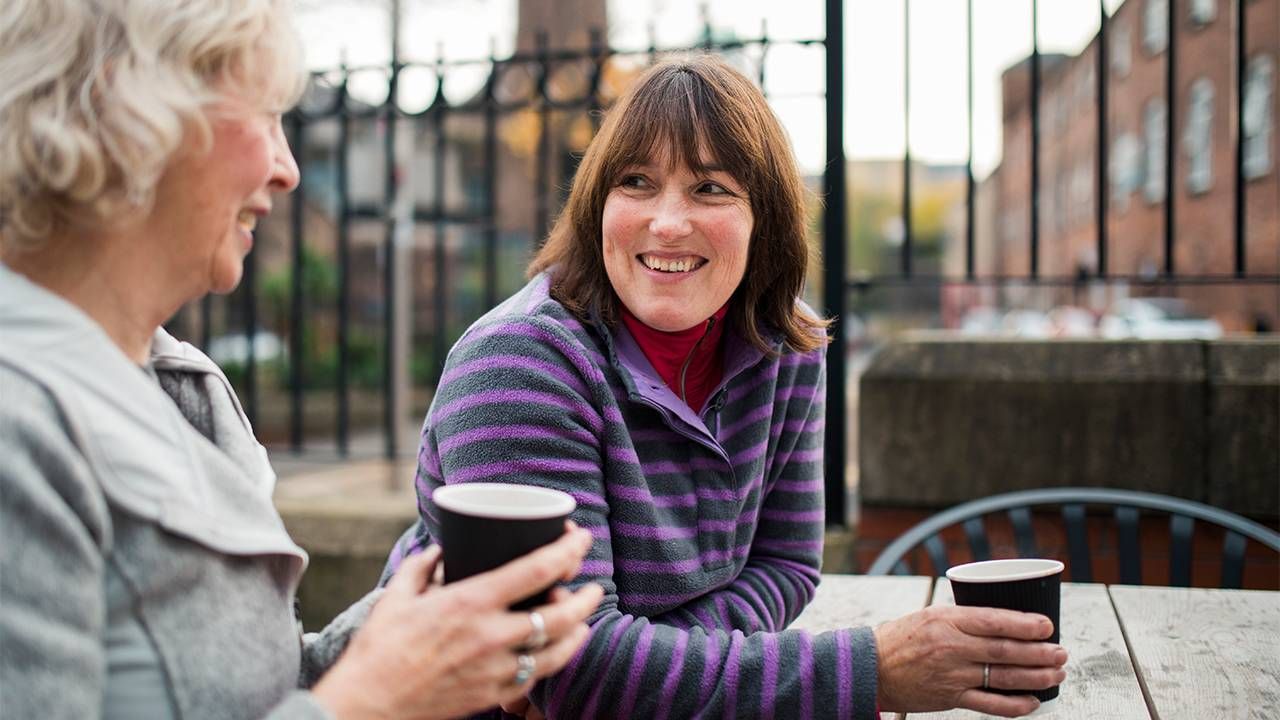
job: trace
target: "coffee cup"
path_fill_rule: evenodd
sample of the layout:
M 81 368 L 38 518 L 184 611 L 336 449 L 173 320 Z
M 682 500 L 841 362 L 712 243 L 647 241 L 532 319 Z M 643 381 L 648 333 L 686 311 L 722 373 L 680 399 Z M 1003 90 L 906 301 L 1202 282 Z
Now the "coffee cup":
M 558 539 L 565 532 L 565 522 L 577 505 L 570 494 L 552 489 L 507 483 L 464 483 L 436 488 L 431 496 L 440 526 L 440 543 L 442 547 L 445 583 L 452 583 L 496 568 Z M 529 588 L 529 597 L 513 605 L 512 609 L 528 609 L 548 602 L 550 588 Z
M 1048 642 L 1059 643 L 1060 597 L 1061 580 L 1064 564 L 1057 560 L 1024 558 L 982 561 L 955 566 L 946 571 L 957 605 L 987 607 L 1037 613 L 1048 617 L 1053 624 L 1053 632 Z M 1011 690 L 991 688 L 990 692 L 1007 695 L 1031 694 L 1043 702 L 1058 697 L 1059 687 L 1055 686 L 1044 690 Z

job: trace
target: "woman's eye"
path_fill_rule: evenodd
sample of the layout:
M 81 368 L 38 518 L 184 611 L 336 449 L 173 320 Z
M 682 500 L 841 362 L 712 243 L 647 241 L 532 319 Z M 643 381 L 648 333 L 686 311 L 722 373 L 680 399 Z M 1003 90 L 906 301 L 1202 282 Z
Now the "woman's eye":
M 698 187 L 698 191 L 703 194 L 718 195 L 733 195 L 730 191 L 722 185 L 717 183 L 708 181 L 703 183 Z
M 625 175 L 619 184 L 619 185 L 626 188 L 641 189 L 648 187 L 648 182 L 642 175 Z

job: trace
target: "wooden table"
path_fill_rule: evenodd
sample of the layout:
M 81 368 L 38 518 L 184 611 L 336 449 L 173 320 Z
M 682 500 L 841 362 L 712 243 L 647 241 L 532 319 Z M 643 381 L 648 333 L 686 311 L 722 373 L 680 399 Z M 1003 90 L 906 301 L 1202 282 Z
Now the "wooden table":
M 1033 716 L 1068 720 L 1101 718 L 1175 720 L 1227 720 L 1280 719 L 1280 593 L 1272 592 L 1063 583 L 1061 613 L 1061 641 L 1071 654 L 1060 696 Z M 814 601 L 792 626 L 817 631 L 860 625 L 874 625 L 931 604 L 953 603 L 949 582 L 925 577 L 883 577 L 825 574 Z M 974 720 L 990 716 L 968 711 L 957 710 L 941 713 L 909 714 L 910 720 Z

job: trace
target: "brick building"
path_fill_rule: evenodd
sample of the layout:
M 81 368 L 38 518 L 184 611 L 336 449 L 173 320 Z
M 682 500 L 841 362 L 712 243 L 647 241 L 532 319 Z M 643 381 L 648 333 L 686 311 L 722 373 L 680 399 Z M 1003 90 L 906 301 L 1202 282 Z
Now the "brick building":
M 1107 271 L 1109 275 L 1155 277 L 1165 272 L 1166 132 L 1166 70 L 1169 53 L 1169 2 L 1175 2 L 1174 184 L 1174 273 L 1178 275 L 1227 275 L 1235 271 L 1234 211 L 1236 166 L 1235 5 L 1231 0 L 1126 0 L 1108 21 L 1108 64 Z M 1078 56 L 1041 55 L 1039 239 L 1039 273 L 1048 278 L 1097 274 L 1097 37 Z M 1280 69 L 1280 0 L 1239 0 L 1245 3 L 1246 25 L 1244 128 L 1245 257 L 1247 274 L 1280 276 L 1280 164 L 1277 127 L 1280 107 L 1277 79 Z M 979 256 L 979 273 L 1023 276 L 1030 265 L 1030 61 L 1025 59 L 1003 74 L 1003 160 L 984 190 L 994 195 L 990 231 L 995 251 Z M 1132 286 L 1132 294 L 1177 294 L 1196 310 L 1216 317 L 1229 330 L 1242 330 L 1263 320 L 1276 329 L 1280 314 L 1280 287 L 1273 285 Z M 1052 298 L 1054 303 L 1073 302 L 1071 288 Z

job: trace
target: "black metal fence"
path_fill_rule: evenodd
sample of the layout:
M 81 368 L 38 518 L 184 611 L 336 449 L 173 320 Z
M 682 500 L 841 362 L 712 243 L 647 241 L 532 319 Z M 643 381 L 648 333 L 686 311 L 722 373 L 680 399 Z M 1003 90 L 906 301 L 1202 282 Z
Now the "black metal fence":
M 531 188 L 533 220 L 525 239 L 530 249 L 540 240 L 557 212 L 573 169 L 573 156 L 552 134 L 554 113 L 582 112 L 594 128 L 610 99 L 606 76 L 624 60 L 651 60 L 674 50 L 725 53 L 739 57 L 764 86 L 765 56 L 783 43 L 825 49 L 826 161 L 822 184 L 822 300 L 826 312 L 839 319 L 876 289 L 963 286 L 1075 286 L 1081 274 L 1047 275 L 1041 267 L 1040 168 L 1043 143 L 1040 107 L 1042 81 L 1036 1 L 1031 2 L 1029 223 L 1026 272 L 983 273 L 975 262 L 976 184 L 973 168 L 973 0 L 969 0 L 969 155 L 966 165 L 962 273 L 921 272 L 913 261 L 913 160 L 909 141 L 902 159 L 901 221 L 904 231 L 896 268 L 873 272 L 849 266 L 844 87 L 845 73 L 874 72 L 872 68 L 844 67 L 845 3 L 826 0 L 826 37 L 802 40 L 772 40 L 763 26 L 758 38 L 719 39 L 708 24 L 701 43 L 688 48 L 611 49 L 595 31 L 587 48 L 551 48 L 541 33 L 532 51 L 465 62 L 394 63 L 388 68 L 346 68 L 316 76 L 310 96 L 286 121 L 305 181 L 291 200 L 287 228 L 287 331 L 288 446 L 297 453 L 309 448 L 303 419 L 309 388 L 305 341 L 315 319 L 317 297 L 310 297 L 308 211 L 315 193 L 328 192 L 334 237 L 334 290 L 333 445 L 340 456 L 349 453 L 352 438 L 353 304 L 356 300 L 352 226 L 380 228 L 373 266 L 381 269 L 380 291 L 382 452 L 390 458 L 410 449 L 399 446 L 395 378 L 408 360 L 392 347 L 397 308 L 397 244 L 404 233 L 431 228 L 432 278 L 429 385 L 438 372 L 450 343 L 449 232 L 462 227 L 479 249 L 482 300 L 473 315 L 496 304 L 508 290 L 499 280 L 503 240 L 499 158 L 502 122 L 518 114 L 529 117 L 537 135 Z M 1168 0 L 1166 112 L 1164 261 L 1159 274 L 1115 272 L 1109 262 L 1108 159 L 1108 42 L 1108 12 L 1101 2 L 1096 55 L 1096 261 L 1089 280 L 1147 285 L 1280 284 L 1278 274 L 1251 272 L 1246 261 L 1245 182 L 1242 155 L 1246 6 L 1280 0 L 1236 0 L 1231 7 L 1235 48 L 1234 225 L 1221 241 L 1234 243 L 1234 270 L 1228 274 L 1177 272 L 1175 207 L 1177 48 L 1184 2 Z M 838 322 L 829 359 L 826 486 L 828 521 L 843 525 L 846 517 L 846 326 Z M 257 348 L 262 261 L 258 250 L 247 259 L 243 287 L 222 306 L 223 325 L 240 327 L 246 340 L 243 372 L 236 375 L 249 417 L 257 418 L 262 405 Z M 405 159 L 397 139 L 400 132 L 424 133 L 432 137 L 428 202 L 405 190 L 402 175 Z M 380 143 L 381 199 L 355 198 L 352 164 L 355 133 Z M 468 176 L 471 200 L 459 206 L 446 198 L 452 126 L 457 117 L 480 130 L 465 134 L 471 164 L 455 162 L 455 170 Z M 434 101 L 418 111 L 407 111 L 397 96 L 406 73 L 425 70 L 435 77 Z M 444 89 L 451 72 L 479 66 L 489 71 L 481 89 L 464 102 L 450 102 Z M 360 73 L 383 72 L 387 91 L 383 102 L 359 102 L 349 86 Z M 332 182 L 327 192 L 317 182 L 308 148 L 314 135 L 323 132 L 333 152 L 322 176 Z M 559 94 L 551 79 L 562 66 L 578 66 L 584 75 L 579 93 Z M 201 342 L 210 346 L 215 301 L 205 299 L 196 310 Z M 501 92 L 505 77 L 524 75 L 530 91 L 514 99 Z M 909 91 L 902 111 L 907 128 L 911 118 Z M 910 22 L 905 22 L 904 47 L 910 48 Z

